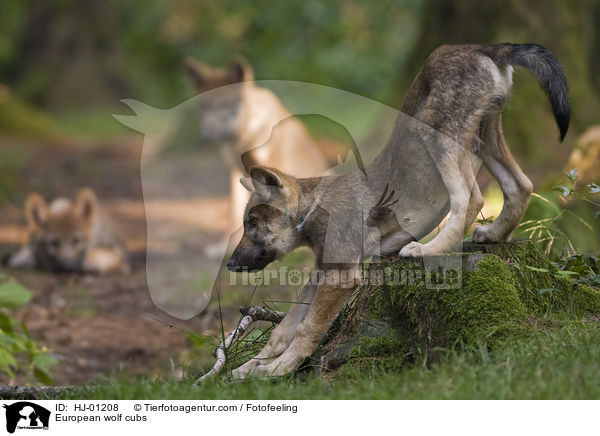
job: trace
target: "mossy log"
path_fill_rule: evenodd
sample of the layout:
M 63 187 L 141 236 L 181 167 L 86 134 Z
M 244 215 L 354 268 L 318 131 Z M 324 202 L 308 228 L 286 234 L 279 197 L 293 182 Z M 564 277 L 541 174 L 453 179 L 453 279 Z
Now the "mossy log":
M 496 340 L 510 336 L 522 337 L 533 332 L 537 319 L 554 313 L 563 317 L 577 318 L 600 313 L 600 291 L 560 274 L 555 266 L 544 257 L 533 242 L 527 240 L 500 244 L 479 244 L 465 245 L 464 252 L 426 259 L 385 258 L 373 262 L 368 269 L 363 285 L 352 296 L 311 359 L 310 366 L 325 370 L 333 370 L 350 361 L 359 366 L 375 361 L 388 368 L 400 367 L 404 362 L 418 358 L 437 360 L 440 350 L 462 344 L 476 344 L 483 341 L 490 347 Z
M 78 388 L 74 386 L 14 386 L 0 385 L 0 399 L 5 400 L 10 400 L 45 399 L 53 399 L 69 391 L 76 391 Z

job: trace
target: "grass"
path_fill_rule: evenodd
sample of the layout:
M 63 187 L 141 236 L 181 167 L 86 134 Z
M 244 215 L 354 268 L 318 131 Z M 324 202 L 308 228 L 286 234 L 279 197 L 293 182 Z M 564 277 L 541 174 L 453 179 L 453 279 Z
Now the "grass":
M 315 375 L 289 380 L 250 380 L 239 382 L 214 381 L 198 386 L 192 386 L 192 378 L 179 383 L 166 380 L 143 378 L 133 380 L 125 374 L 98 378 L 95 384 L 73 393 L 65 393 L 63 399 L 278 399 L 282 400 L 301 399 L 600 399 L 600 324 L 595 320 L 567 321 L 560 327 L 536 327 L 530 337 L 516 341 L 512 339 L 501 342 L 492 353 L 483 345 L 446 351 L 440 362 L 428 366 L 425 362 L 408 366 L 397 372 L 372 371 L 357 379 L 350 379 L 340 376 L 325 380 Z

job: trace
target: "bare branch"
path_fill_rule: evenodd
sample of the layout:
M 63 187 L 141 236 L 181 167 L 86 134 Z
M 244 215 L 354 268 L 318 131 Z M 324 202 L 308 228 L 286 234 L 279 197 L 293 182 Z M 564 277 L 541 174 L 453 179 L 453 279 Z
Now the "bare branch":
M 285 317 L 286 313 L 279 311 L 275 311 L 265 306 L 251 306 L 247 307 L 240 307 L 240 311 L 243 316 L 238 325 L 215 350 L 215 354 L 217 359 L 211 370 L 200 378 L 196 380 L 195 384 L 199 384 L 205 380 L 221 372 L 226 362 L 226 352 L 244 333 L 250 325 L 257 321 L 269 321 L 274 323 L 278 323 Z

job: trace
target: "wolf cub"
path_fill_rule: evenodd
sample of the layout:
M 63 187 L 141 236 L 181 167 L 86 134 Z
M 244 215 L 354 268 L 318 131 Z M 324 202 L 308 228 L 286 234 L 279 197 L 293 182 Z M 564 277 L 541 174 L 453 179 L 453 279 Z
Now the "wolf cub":
M 319 144 L 314 140 L 300 120 L 293 116 L 273 92 L 254 83 L 254 73 L 252 67 L 244 58 L 236 57 L 227 68 L 214 68 L 189 57 L 185 62 L 185 68 L 197 92 L 202 94 L 200 129 L 202 142 L 220 145 L 230 167 L 230 208 L 232 232 L 241 226 L 244 210 L 250 195 L 239 183 L 240 178 L 245 177 L 246 168 L 242 165 L 243 161 L 251 162 L 252 166 L 261 165 L 277 168 L 286 173 L 298 177 L 315 177 L 322 176 L 328 168 L 337 164 L 338 152 L 344 157 L 348 150 L 339 144 Z
M 33 268 L 58 272 L 79 272 L 103 274 L 115 272 L 126 273 L 130 270 L 127 254 L 122 244 L 106 227 L 95 193 L 89 187 L 80 190 L 75 203 L 66 198 L 57 198 L 48 205 L 39 194 L 33 193 L 28 196 L 25 206 L 25 212 L 28 228 L 28 235 L 24 246 L 7 260 L 8 267 Z

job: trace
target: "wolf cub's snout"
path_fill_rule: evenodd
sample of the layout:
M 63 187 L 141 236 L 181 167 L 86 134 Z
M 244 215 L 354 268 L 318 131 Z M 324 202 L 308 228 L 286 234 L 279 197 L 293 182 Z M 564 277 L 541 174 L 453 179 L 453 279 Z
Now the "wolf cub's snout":
M 85 188 L 80 190 L 75 203 L 66 198 L 57 198 L 49 204 L 37 193 L 29 194 L 25 204 L 25 214 L 28 227 L 28 232 L 25 244 L 21 249 L 7 260 L 7 265 L 11 267 L 34 268 L 58 272 L 87 272 L 103 274 L 113 272 L 125 273 L 130 270 L 126 252 L 119 240 L 109 231 L 103 218 L 96 195 L 91 189 Z

